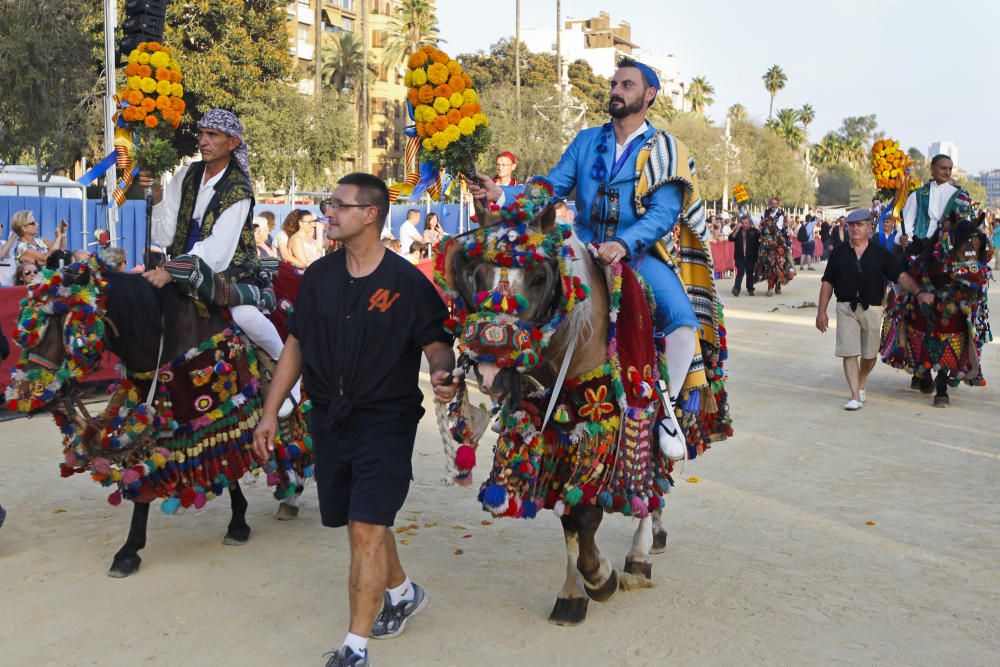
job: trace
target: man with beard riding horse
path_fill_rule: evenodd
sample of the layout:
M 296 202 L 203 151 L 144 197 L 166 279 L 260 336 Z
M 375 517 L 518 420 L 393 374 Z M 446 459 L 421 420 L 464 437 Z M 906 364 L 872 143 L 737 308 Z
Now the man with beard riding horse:
M 656 328 L 665 338 L 671 405 L 675 404 L 689 374 L 697 349 L 700 323 L 690 298 L 661 243 L 681 220 L 700 237 L 705 227 L 704 211 L 697 193 L 694 164 L 685 147 L 673 137 L 656 129 L 645 118 L 661 87 L 656 73 L 646 65 L 627 58 L 621 61 L 610 83 L 608 111 L 613 120 L 601 126 L 580 131 L 548 176 L 559 198 L 576 191 L 576 212 L 574 231 L 585 244 L 596 244 L 598 260 L 609 266 L 624 260 L 649 283 L 656 302 Z M 519 192 L 518 188 L 501 188 L 485 175 L 477 174 L 478 183 L 470 184 L 472 196 L 502 203 Z M 684 436 L 675 420 L 661 425 L 660 444 L 670 458 L 678 458 L 677 451 L 683 452 Z M 704 310 L 715 312 L 711 297 L 704 298 Z
M 254 239 L 252 222 L 254 199 L 247 158 L 248 150 L 239 118 L 230 111 L 215 109 L 207 112 L 198 122 L 198 143 L 203 159 L 181 169 L 172 179 L 165 192 L 158 185 L 154 190 L 152 242 L 168 250 L 169 260 L 162 266 L 148 270 L 142 275 L 158 288 L 175 281 L 190 295 L 203 301 L 229 307 L 234 323 L 275 361 L 280 357 L 283 343 L 275 327 L 262 311 L 274 308 L 274 298 L 268 273 L 262 270 Z M 140 172 L 139 185 L 148 188 L 154 182 L 146 172 Z M 286 398 L 279 414 L 283 417 L 291 413 L 294 404 Z M 297 382 L 290 393 L 297 403 L 301 399 Z

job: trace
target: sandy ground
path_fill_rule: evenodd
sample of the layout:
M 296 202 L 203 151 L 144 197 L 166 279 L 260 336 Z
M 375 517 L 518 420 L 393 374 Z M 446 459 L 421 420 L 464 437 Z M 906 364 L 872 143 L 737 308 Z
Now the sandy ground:
M 668 550 L 655 558 L 653 589 L 620 593 L 606 604 L 591 603 L 587 622 L 573 629 L 545 622 L 563 578 L 565 560 L 559 524 L 549 512 L 532 521 L 488 521 L 469 490 L 440 485 L 444 457 L 432 417 L 424 417 L 418 437 L 413 486 L 399 523 L 418 526 L 399 548 L 409 574 L 429 590 L 430 604 L 395 641 L 371 642 L 375 665 L 564 665 L 763 664 L 1000 665 L 1000 511 L 1000 455 L 994 422 L 1000 399 L 996 386 L 956 389 L 950 409 L 933 409 L 928 398 L 908 390 L 908 378 L 880 363 L 868 387 L 869 403 L 857 414 L 841 410 L 847 394 L 830 332 L 822 337 L 813 327 L 815 308 L 797 308 L 818 295 L 819 272 L 804 272 L 778 297 L 732 298 L 725 280 L 736 437 L 685 467 L 667 504 Z M 100 488 L 84 477 L 58 478 L 60 452 L 56 427 L 45 417 L 0 424 L 0 498 L 10 512 L 0 538 L 0 665 L 322 665 L 321 654 L 339 644 L 347 626 L 347 548 L 345 531 L 321 528 L 313 487 L 306 491 L 299 521 L 284 524 L 271 519 L 275 507 L 262 483 L 249 488 L 252 540 L 240 548 L 220 544 L 230 512 L 224 499 L 185 516 L 169 517 L 154 509 L 142 569 L 132 578 L 114 581 L 103 574 L 126 534 L 130 509 L 109 507 Z M 621 564 L 633 526 L 631 519 L 607 518 L 599 536 L 606 554 Z M 998 345 L 985 352 L 986 378 L 1000 384 Z

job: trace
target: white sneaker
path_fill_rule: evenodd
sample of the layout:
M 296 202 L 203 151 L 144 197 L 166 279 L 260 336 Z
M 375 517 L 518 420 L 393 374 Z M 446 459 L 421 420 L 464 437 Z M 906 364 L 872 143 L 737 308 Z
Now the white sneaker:
M 851 399 L 843 406 L 845 410 L 850 411 L 860 410 L 863 406 L 862 402 L 854 399 Z
M 866 392 L 864 389 L 860 389 L 862 390 L 859 390 L 860 400 L 863 403 L 867 402 L 866 401 Z

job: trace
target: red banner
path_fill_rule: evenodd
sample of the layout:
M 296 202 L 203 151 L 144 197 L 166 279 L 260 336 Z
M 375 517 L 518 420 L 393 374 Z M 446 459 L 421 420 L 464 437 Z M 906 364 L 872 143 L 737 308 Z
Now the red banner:
M 17 321 L 20 311 L 20 302 L 27 292 L 27 287 L 18 287 L 0 288 L 0 326 L 10 344 L 11 352 L 10 356 L 0 364 L 0 388 L 5 389 L 9 382 L 10 374 L 20 357 L 22 349 L 15 343 L 13 335 L 16 331 Z M 110 380 L 118 377 L 115 371 L 115 366 L 118 360 L 113 354 L 106 353 L 101 365 L 96 372 L 87 377 L 87 381 L 95 381 Z

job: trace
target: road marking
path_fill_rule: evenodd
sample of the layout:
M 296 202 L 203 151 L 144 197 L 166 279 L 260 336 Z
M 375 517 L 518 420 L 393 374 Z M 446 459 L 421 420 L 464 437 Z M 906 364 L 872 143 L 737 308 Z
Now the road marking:
M 1000 460 L 1000 454 L 955 446 L 928 440 L 922 438 L 918 438 L 921 442 L 943 448 L 956 451 L 981 456 L 987 458 L 991 458 L 995 460 Z

